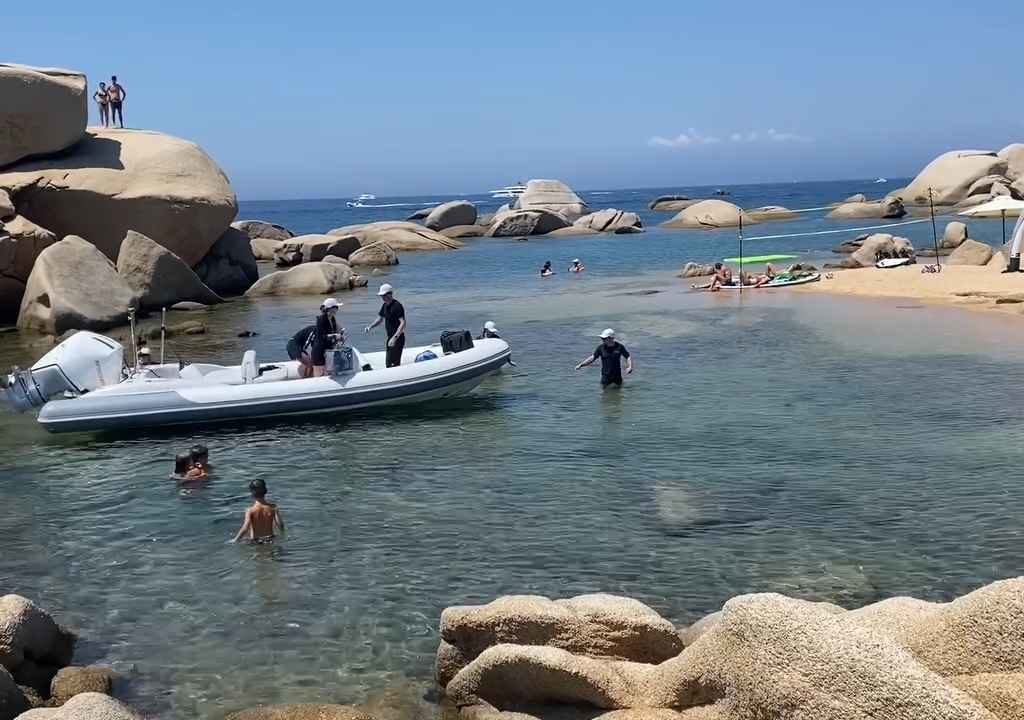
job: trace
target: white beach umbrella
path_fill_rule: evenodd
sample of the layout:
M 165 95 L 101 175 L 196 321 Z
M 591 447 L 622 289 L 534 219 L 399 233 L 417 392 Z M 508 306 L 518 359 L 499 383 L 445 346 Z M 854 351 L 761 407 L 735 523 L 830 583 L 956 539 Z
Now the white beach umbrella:
M 962 216 L 988 218 L 1002 217 L 1002 224 L 1003 244 L 1006 244 L 1006 217 L 1008 213 L 1012 216 L 1020 215 L 1024 208 L 1024 201 L 1004 195 L 982 204 L 965 210 L 957 214 Z

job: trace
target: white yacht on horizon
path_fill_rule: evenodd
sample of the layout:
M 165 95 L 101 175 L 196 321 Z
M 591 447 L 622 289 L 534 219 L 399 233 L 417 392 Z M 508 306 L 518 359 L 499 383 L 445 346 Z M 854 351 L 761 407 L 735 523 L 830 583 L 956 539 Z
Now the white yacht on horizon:
M 377 199 L 376 195 L 372 194 L 368 194 L 364 193 L 359 195 L 354 201 L 376 200 Z
M 526 190 L 526 186 L 521 180 L 515 184 L 506 186 L 502 188 L 490 191 L 491 197 L 494 198 L 514 198 L 523 194 Z

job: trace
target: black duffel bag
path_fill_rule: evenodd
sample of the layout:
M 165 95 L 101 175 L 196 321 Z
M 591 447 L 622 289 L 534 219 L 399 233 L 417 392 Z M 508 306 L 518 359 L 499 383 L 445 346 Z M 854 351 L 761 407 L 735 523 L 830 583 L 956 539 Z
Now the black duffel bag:
M 466 330 L 459 331 L 446 331 L 441 334 L 440 341 L 442 349 L 444 354 L 455 353 L 473 348 L 474 344 L 471 331 Z

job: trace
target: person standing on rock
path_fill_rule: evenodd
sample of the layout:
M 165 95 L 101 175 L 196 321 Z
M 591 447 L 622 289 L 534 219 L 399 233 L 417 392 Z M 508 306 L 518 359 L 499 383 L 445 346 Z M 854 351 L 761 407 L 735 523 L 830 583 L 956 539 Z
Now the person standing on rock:
M 592 354 L 578 364 L 575 369 L 579 370 L 592 364 L 599 358 L 602 362 L 602 370 L 601 385 L 603 389 L 611 385 L 622 387 L 623 381 L 621 359 L 626 359 L 626 375 L 631 374 L 633 370 L 633 360 L 628 350 L 616 340 L 614 330 L 608 327 L 600 335 L 601 343 Z
M 113 121 L 117 121 L 123 130 L 123 102 L 126 98 L 126 92 L 122 85 L 119 84 L 116 75 L 111 77 L 111 84 L 107 92 L 109 99 L 110 108 Z
M 378 294 L 383 303 L 376 320 L 364 329 L 368 333 L 383 322 L 385 326 L 387 336 L 386 353 L 386 367 L 388 368 L 400 366 L 405 342 L 406 317 L 404 307 L 394 296 L 393 286 L 386 283 L 381 285 Z
M 101 125 L 105 128 L 109 127 L 110 122 L 109 107 L 109 97 L 107 88 L 105 82 L 100 82 L 97 91 L 94 93 L 93 98 L 97 104 Z

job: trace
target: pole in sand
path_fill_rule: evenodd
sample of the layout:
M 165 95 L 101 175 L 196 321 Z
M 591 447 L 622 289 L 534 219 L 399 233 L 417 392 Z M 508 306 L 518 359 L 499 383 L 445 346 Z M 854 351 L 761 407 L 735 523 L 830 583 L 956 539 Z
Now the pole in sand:
M 941 270 L 941 265 L 939 255 L 939 250 L 937 238 L 937 232 L 935 218 L 932 188 L 929 187 L 928 191 L 929 195 L 930 215 L 933 232 L 933 241 L 935 253 L 936 268 Z
M 739 291 L 742 295 L 743 285 L 743 224 L 742 209 L 739 210 L 739 230 L 738 234 L 739 248 Z

